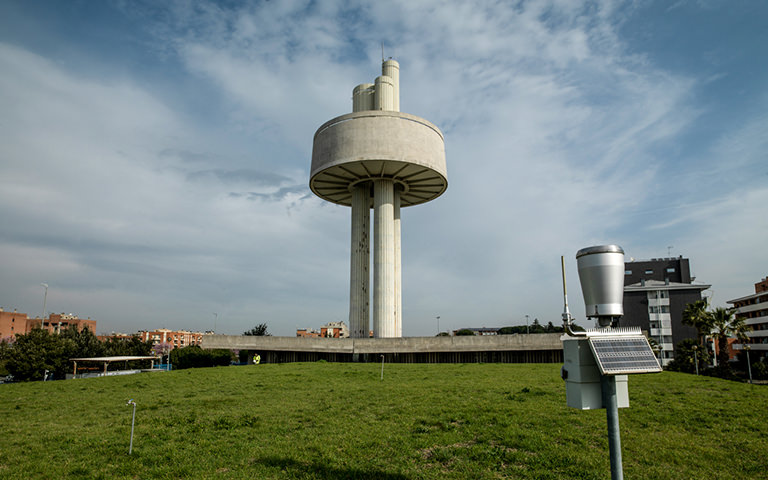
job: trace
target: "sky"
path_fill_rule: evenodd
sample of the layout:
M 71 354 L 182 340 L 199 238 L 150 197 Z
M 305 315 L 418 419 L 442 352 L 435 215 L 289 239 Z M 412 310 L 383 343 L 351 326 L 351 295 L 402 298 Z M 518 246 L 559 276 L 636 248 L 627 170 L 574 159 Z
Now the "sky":
M 768 68 L 768 3 L 757 1 L 389 1 L 385 2 L 311 1 L 4 1 L 0 10 L 0 308 L 41 315 L 47 283 L 46 313 L 71 313 L 97 320 L 97 334 L 166 328 L 239 334 L 262 322 L 277 336 L 349 318 L 350 209 L 319 200 L 308 187 L 313 134 L 327 120 L 352 111 L 351 89 L 380 75 L 382 52 L 400 63 L 401 110 L 430 120 L 444 132 L 449 186 L 444 195 L 429 203 L 402 210 L 403 336 L 435 335 L 439 329 L 520 325 L 528 321 L 560 323 L 563 309 L 560 257 L 565 257 L 570 308 L 578 323 L 587 327 L 574 254 L 584 246 L 619 244 L 629 260 L 683 255 L 715 306 L 754 292 L 752 285 L 768 275 Z

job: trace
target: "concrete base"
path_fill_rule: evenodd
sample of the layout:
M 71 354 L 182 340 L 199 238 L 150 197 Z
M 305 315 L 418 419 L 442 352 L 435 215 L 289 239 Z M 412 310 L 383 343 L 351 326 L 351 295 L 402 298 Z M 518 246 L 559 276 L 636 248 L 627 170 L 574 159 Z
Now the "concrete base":
M 544 351 L 557 350 L 562 351 L 563 347 L 559 334 L 472 336 L 414 337 L 376 339 L 372 338 L 319 338 L 259 336 L 203 335 L 202 348 L 211 349 L 294 351 L 305 351 L 362 354 L 370 353 L 449 352 L 502 351 Z
M 563 363 L 562 346 L 559 334 L 511 335 L 476 337 L 463 336 L 451 337 L 417 337 L 374 339 L 370 338 L 362 339 L 345 338 L 341 339 L 318 338 L 208 335 L 203 337 L 202 347 L 209 349 L 216 348 L 246 350 L 260 353 L 263 363 L 311 362 L 321 360 L 333 362 L 371 361 L 378 362 L 383 354 L 387 363 Z

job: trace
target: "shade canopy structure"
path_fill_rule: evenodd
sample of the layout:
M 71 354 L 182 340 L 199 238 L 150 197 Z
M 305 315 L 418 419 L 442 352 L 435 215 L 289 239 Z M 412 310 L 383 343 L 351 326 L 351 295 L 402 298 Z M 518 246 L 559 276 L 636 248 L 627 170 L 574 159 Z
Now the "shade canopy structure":
M 109 364 L 113 362 L 124 361 L 147 360 L 151 360 L 153 361 L 162 357 L 158 356 L 106 356 L 104 357 L 69 358 L 70 361 L 74 362 L 73 374 L 77 376 L 77 362 L 95 362 L 104 364 L 104 373 L 106 373 Z

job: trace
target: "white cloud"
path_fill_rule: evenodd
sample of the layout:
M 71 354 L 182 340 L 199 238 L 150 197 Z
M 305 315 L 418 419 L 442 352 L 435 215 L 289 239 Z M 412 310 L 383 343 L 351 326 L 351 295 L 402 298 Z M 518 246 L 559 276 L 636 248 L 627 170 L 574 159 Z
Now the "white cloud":
M 738 209 L 741 198 L 765 205 L 758 175 L 744 181 L 748 187 L 736 194 L 739 179 L 763 162 L 766 143 L 763 117 L 722 127 L 705 157 L 692 161 L 679 143 L 689 140 L 707 106 L 697 103 L 697 91 L 713 77 L 684 76 L 655 67 L 651 52 L 626 45 L 619 28 L 635 7 L 607 2 L 541 1 L 515 4 L 475 2 L 391 2 L 349 6 L 344 2 L 268 2 L 232 8 L 199 0 L 127 9 L 123 12 L 147 30 L 136 33 L 152 62 L 160 62 L 168 75 L 150 94 L 141 69 L 119 80 L 81 71 L 18 47 L 0 44 L 1 159 L 0 214 L 18 229 L 0 238 L 1 253 L 20 255 L 14 266 L 29 287 L 20 288 L 4 277 L 1 302 L 37 305 L 37 282 L 46 281 L 67 293 L 60 301 L 116 330 L 134 319 L 133 308 L 145 308 L 141 326 L 154 327 L 158 318 L 183 328 L 209 328 L 214 310 L 232 334 L 265 320 L 276 334 L 290 334 L 293 328 L 346 319 L 349 211 L 310 196 L 307 184 L 312 135 L 322 122 L 351 110 L 351 88 L 378 76 L 380 43 L 401 62 L 401 109 L 433 121 L 445 132 L 450 187 L 442 198 L 403 213 L 405 334 L 432 334 L 435 315 L 456 319 L 452 327 L 520 323 L 525 315 L 556 323 L 562 310 L 558 258 L 562 253 L 571 264 L 576 250 L 593 243 L 622 243 L 630 256 L 659 256 L 672 243 L 714 284 L 719 271 L 735 273 L 724 261 L 709 261 L 712 251 L 721 252 L 726 236 L 703 234 L 736 214 L 745 223 L 736 240 L 740 252 L 756 246 L 747 233 L 765 231 L 765 223 L 747 223 L 754 207 Z M 207 116 L 173 106 L 186 99 L 182 91 L 163 97 L 178 82 L 194 93 L 188 102 L 205 105 L 210 94 Z M 574 305 L 580 304 L 577 277 L 569 271 Z M 731 190 L 718 194 L 717 185 L 722 177 Z

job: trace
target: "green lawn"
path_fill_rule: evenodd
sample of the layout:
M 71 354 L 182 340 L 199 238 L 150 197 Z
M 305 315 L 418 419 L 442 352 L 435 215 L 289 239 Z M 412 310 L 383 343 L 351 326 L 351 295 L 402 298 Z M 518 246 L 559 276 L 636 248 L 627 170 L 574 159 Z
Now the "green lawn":
M 213 368 L 92 379 L 0 385 L 0 478 L 241 478 L 246 479 L 289 478 L 462 479 L 467 478 L 606 479 L 610 476 L 605 411 L 579 411 L 566 407 L 564 382 L 559 378 L 560 364 L 388 364 L 381 382 L 379 364 L 340 364 L 312 363 Z M 733 479 L 768 478 L 768 388 L 710 378 L 669 372 L 629 377 L 630 408 L 620 410 L 624 470 L 626 479 Z M 125 402 L 132 397 L 138 405 L 133 455 L 128 455 L 131 409 Z

